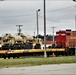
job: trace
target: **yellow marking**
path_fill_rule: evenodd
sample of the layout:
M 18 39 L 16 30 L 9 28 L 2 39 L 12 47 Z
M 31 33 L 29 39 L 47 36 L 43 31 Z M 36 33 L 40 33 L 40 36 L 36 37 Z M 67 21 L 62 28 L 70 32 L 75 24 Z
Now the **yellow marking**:
M 50 50 L 48 51 L 65 51 L 65 48 L 53 48 L 55 49 L 51 48 L 53 49 L 49 49 L 46 51 Z
M 76 39 L 76 36 L 72 36 L 74 37 L 71 37 L 71 39 Z
M 23 50 L 12 50 L 7 53 L 13 54 L 16 53 L 14 54 L 19 53 L 23 53 L 25 51 Z
M 52 52 L 55 51 L 53 52 L 57 51 L 55 52 L 60 51 L 65 51 L 65 48 L 62 48 L 58 49 L 60 48 L 57 48 L 53 49 L 46 49 L 46 52 Z M 30 52 L 28 53 L 37 52 L 44 52 L 44 49 L 33 49 L 28 51 Z
M 6 54 L 7 52 L 7 50 L 0 50 L 0 54 Z
M 0 50 L 0 54 L 7 54 L 5 53 L 11 54 L 22 53 L 26 52 L 25 53 L 29 52 L 27 53 L 39 52 L 44 52 L 44 49 L 28 49 L 24 50 L 26 49 L 22 49 L 20 50 Z M 58 52 L 65 51 L 65 48 L 52 48 L 50 49 L 46 49 L 46 52 L 57 52 L 60 51 Z
M 33 49 L 28 51 L 30 52 L 28 53 L 37 52 L 43 52 L 45 50 L 41 49 Z

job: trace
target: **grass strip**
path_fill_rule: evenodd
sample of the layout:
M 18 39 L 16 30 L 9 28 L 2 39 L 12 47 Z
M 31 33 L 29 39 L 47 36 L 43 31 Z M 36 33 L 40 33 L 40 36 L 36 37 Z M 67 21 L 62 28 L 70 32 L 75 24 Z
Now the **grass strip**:
M 6 59 L 0 58 L 0 68 L 7 67 L 5 68 L 12 67 L 17 67 L 30 66 L 43 65 L 52 64 L 56 64 L 69 63 L 76 63 L 76 56 L 61 56 L 59 57 L 50 57 L 46 58 L 40 57 L 35 58 L 37 57 L 33 57 L 25 58 L 27 57 L 23 58 L 13 59 L 14 58 L 8 59 Z

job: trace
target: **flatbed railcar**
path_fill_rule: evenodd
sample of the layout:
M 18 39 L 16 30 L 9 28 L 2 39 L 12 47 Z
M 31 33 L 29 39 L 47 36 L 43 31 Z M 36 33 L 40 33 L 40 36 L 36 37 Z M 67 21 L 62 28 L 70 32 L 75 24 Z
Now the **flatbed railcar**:
M 6 59 L 8 50 L 0 50 L 0 58 L 2 58 Z
M 21 50 L 15 49 L 17 50 L 0 50 L 0 56 L 5 59 L 8 57 L 9 58 L 13 57 L 14 58 L 18 58 L 24 56 L 37 56 L 38 55 L 39 56 L 44 55 L 44 49 L 19 49 Z M 57 56 L 61 55 L 65 55 L 65 48 L 53 48 L 49 49 L 46 49 L 47 55 L 47 56 L 51 56 L 53 53 Z

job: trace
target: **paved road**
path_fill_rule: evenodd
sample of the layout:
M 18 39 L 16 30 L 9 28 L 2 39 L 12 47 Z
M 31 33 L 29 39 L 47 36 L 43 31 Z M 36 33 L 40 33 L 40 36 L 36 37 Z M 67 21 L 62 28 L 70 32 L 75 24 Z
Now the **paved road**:
M 16 68 L 0 68 L 0 75 L 76 75 L 76 64 L 56 64 L 54 65 L 49 65 L 35 66 L 22 67 Z

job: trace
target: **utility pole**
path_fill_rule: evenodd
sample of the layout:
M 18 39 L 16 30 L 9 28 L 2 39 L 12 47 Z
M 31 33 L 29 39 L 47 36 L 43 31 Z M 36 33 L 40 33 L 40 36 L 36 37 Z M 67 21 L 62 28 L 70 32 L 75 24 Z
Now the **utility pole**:
M 20 27 L 24 25 L 17 25 L 15 26 L 19 27 L 18 32 L 19 35 L 21 32 L 21 31 Z
M 76 14 L 75 16 L 75 32 L 76 30 Z M 76 39 L 75 41 L 75 56 L 76 54 Z M 76 2 L 76 0 L 72 0 L 75 2 Z
M 76 55 L 76 38 L 75 40 L 75 57 Z M 76 30 L 76 14 L 75 16 L 75 32 Z
M 76 30 L 76 14 L 75 16 L 75 32 Z M 76 39 L 75 41 L 75 56 L 76 54 Z
M 55 43 L 54 34 L 54 28 L 57 28 L 55 27 L 51 27 L 53 30 L 52 31 L 53 43 L 54 44 Z
M 34 35 L 35 37 L 35 33 L 34 31 Z
M 45 4 L 46 6 L 45 1 L 45 0 L 44 1 L 44 57 L 46 58 L 47 57 L 46 48 L 46 11 Z

